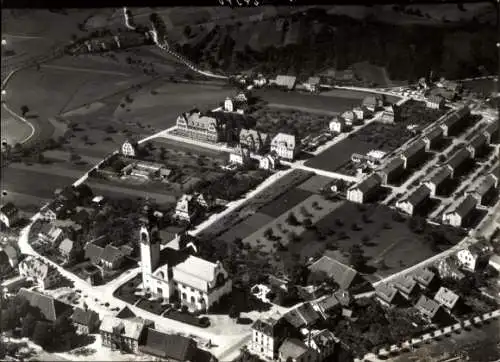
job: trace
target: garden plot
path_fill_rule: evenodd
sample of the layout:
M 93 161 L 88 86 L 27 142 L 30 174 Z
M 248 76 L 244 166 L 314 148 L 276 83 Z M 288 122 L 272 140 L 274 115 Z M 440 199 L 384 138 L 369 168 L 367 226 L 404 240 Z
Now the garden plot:
M 323 189 L 334 181 L 334 179 L 325 176 L 319 175 L 314 175 L 303 183 L 297 186 L 298 189 L 314 193 L 320 193 L 322 189 Z

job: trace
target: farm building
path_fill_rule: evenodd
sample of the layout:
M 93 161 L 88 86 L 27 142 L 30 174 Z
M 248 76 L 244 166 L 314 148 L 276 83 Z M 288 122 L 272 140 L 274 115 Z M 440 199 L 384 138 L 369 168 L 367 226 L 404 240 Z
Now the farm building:
M 467 195 L 467 196 L 452 206 L 449 211 L 443 214 L 443 223 L 458 227 L 464 226 L 469 219 L 472 213 L 475 209 L 478 203 L 477 199 L 471 195 Z
M 441 109 L 443 108 L 445 104 L 445 100 L 442 96 L 438 95 L 433 95 L 429 97 L 428 97 L 425 102 L 427 108 L 436 109 Z
M 404 171 L 404 161 L 401 157 L 396 157 L 389 161 L 386 166 L 377 173 L 382 177 L 382 183 L 387 184 L 391 183 L 399 178 Z
M 463 107 L 450 113 L 445 116 L 440 125 L 443 130 L 443 135 L 446 137 L 455 135 L 465 128 L 467 124 L 467 117 L 470 113 L 470 108 L 467 106 L 463 106 Z
M 137 153 L 138 143 L 135 141 L 130 140 L 126 140 L 122 145 L 121 150 L 122 155 L 133 158 L 136 157 Z
M 499 143 L 499 139 L 498 122 L 494 121 L 484 128 L 485 133 L 488 138 L 488 143 L 491 144 L 497 144 Z
M 444 182 L 452 177 L 453 171 L 449 165 L 444 165 L 436 170 L 427 180 L 422 183 L 430 189 L 430 197 L 434 197 L 439 193 Z
M 296 84 L 297 80 L 298 79 L 294 76 L 284 75 L 278 75 L 273 83 L 275 83 L 278 87 L 282 87 L 289 90 L 293 90 Z
M 383 105 L 383 100 L 381 96 L 379 95 L 371 95 L 366 97 L 365 97 L 362 103 L 362 106 L 366 107 L 369 111 L 374 112 L 382 108 L 384 104 Z
M 478 134 L 470 140 L 469 145 L 468 143 L 467 148 L 471 154 L 471 158 L 476 158 L 484 154 L 487 149 L 488 145 L 488 137 L 484 134 Z
M 404 150 L 400 156 L 404 160 L 404 169 L 410 168 L 416 165 L 425 155 L 426 143 L 420 139 L 410 144 L 405 150 Z
M 463 147 L 464 148 L 461 148 L 456 152 L 452 155 L 447 163 L 448 166 L 450 166 L 453 172 L 453 176 L 451 177 L 456 177 L 457 172 L 461 169 L 465 162 L 471 158 L 471 153 L 467 148 Z
M 346 121 L 343 117 L 337 116 L 330 121 L 329 126 L 329 131 L 337 133 L 341 133 L 348 130 L 349 128 Z
M 19 211 L 17 207 L 12 203 L 11 202 L 7 202 L 7 203 L 1 206 L 0 209 L 0 222 L 4 224 L 7 228 L 9 228 L 16 224 L 19 221 L 20 217 Z
M 299 152 L 299 146 L 296 141 L 296 137 L 293 134 L 279 133 L 271 140 L 271 153 L 275 153 L 277 156 L 286 160 L 292 161 Z
M 434 127 L 434 128 L 425 134 L 423 135 L 422 139 L 426 144 L 426 148 L 425 146 L 426 151 L 430 151 L 432 149 L 442 140 L 443 136 L 443 129 L 439 127 Z
M 252 129 L 247 129 L 243 128 L 240 132 L 239 137 L 239 143 L 242 147 L 244 146 L 248 148 L 252 152 L 256 153 L 260 153 L 266 150 L 269 146 L 270 138 L 268 134 L 262 133 L 256 130 Z
M 167 248 L 169 262 L 160 266 L 160 242 L 152 234 L 147 226 L 143 225 L 140 230 L 140 248 L 143 288 L 159 298 L 170 300 L 173 295 L 177 295 L 181 303 L 192 310 L 205 311 L 220 300 L 225 295 L 232 291 L 232 284 L 227 272 L 219 261 L 213 263 L 189 254 L 189 249 L 197 249 L 192 243 L 188 243 L 182 250 Z
M 323 275 L 325 275 L 330 278 L 338 284 L 340 289 L 347 290 L 353 286 L 358 284 L 364 280 L 359 273 L 354 269 L 330 257 L 326 256 L 322 256 L 321 258 L 316 261 L 308 267 L 311 273 L 317 273 Z
M 488 202 L 491 196 L 494 196 L 494 192 L 498 185 L 498 178 L 492 174 L 489 174 L 482 178 L 479 184 L 472 189 L 467 192 L 478 200 L 478 203 L 483 205 Z
M 353 202 L 363 203 L 369 200 L 372 196 L 378 192 L 381 186 L 382 182 L 381 177 L 377 174 L 373 174 L 361 182 L 350 187 L 347 191 L 347 199 Z
M 413 192 L 406 198 L 396 203 L 396 208 L 405 213 L 409 215 L 414 215 L 415 213 L 423 203 L 429 199 L 431 191 L 426 185 L 422 185 Z

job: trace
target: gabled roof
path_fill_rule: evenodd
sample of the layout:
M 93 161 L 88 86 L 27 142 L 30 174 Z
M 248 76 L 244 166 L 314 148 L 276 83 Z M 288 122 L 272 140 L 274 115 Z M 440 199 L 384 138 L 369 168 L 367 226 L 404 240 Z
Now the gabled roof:
M 491 123 L 484 128 L 484 131 L 487 132 L 490 136 L 495 133 L 498 129 L 498 123 L 499 122 L 495 121 Z
M 483 196 L 490 190 L 496 186 L 497 181 L 496 177 L 490 174 L 484 177 L 474 191 L 474 193 L 482 197 Z
M 381 185 L 382 181 L 381 177 L 378 174 L 374 173 L 356 185 L 352 186 L 351 189 L 357 189 L 364 193 L 368 192 L 372 190 Z
M 323 256 L 318 260 L 312 264 L 308 267 L 311 272 L 323 272 L 334 280 L 338 284 L 341 289 L 348 289 L 352 284 L 354 282 L 357 275 L 357 271 L 350 267 L 334 259 L 327 256 Z
M 423 295 L 422 295 L 414 307 L 418 310 L 425 316 L 431 318 L 433 318 L 438 312 L 440 308 L 440 304 L 433 300 Z
M 7 203 L 1 206 L 0 208 L 0 212 L 4 214 L 6 217 L 10 218 L 16 215 L 18 212 L 19 211 L 17 207 L 11 202 L 7 202 Z
M 104 248 L 104 249 L 101 255 L 101 259 L 105 262 L 113 263 L 124 256 L 121 250 L 118 248 L 109 244 Z
M 426 140 L 432 141 L 437 138 L 441 137 L 443 135 L 443 131 L 442 128 L 438 127 L 434 127 L 434 128 L 425 134 L 424 134 L 423 138 L 428 139 Z
M 414 206 L 418 205 L 426 199 L 426 198 L 430 196 L 430 194 L 431 190 L 427 187 L 428 186 L 422 185 L 409 195 L 407 199 L 405 201 L 409 203 Z
M 280 333 L 280 329 L 279 326 L 281 319 L 282 318 L 271 317 L 270 317 L 263 319 L 259 319 L 254 322 L 252 326 L 252 329 L 262 333 L 268 336 L 272 336 L 273 337 Z
M 403 167 L 404 163 L 404 160 L 398 157 L 395 157 L 388 163 L 387 164 L 380 172 L 387 174 L 388 174 L 399 168 Z
M 96 321 L 100 319 L 97 313 L 91 310 L 85 310 L 81 308 L 75 308 L 73 313 L 70 318 L 74 323 L 82 325 L 89 327 Z
M 452 176 L 452 169 L 448 166 L 447 165 L 440 167 L 427 181 L 437 186 L 439 185 L 448 178 Z
M 148 353 L 163 358 L 172 359 L 176 361 L 185 361 L 192 360 L 196 353 L 197 347 L 196 343 L 193 339 L 173 334 L 167 334 L 148 327 L 145 331 L 145 340 L 144 345 L 140 346 L 140 350 L 145 353 Z
M 101 258 L 104 248 L 101 247 L 92 243 L 88 243 L 85 249 L 85 258 L 90 260 L 93 264 L 101 262 Z
M 409 294 L 413 291 L 417 284 L 417 283 L 414 279 L 405 276 L 397 279 L 393 282 L 393 286 L 397 289 L 403 293 L 408 294 Z
M 325 347 L 329 344 L 333 342 L 333 343 L 337 343 L 341 341 L 328 329 L 324 329 L 314 334 L 313 334 L 311 338 L 314 342 L 319 348 Z
M 304 355 L 308 350 L 308 348 L 304 342 L 294 338 L 287 338 L 282 344 L 279 349 L 280 356 L 282 356 L 284 360 L 287 360 L 288 358 L 297 359 Z
M 438 291 L 434 297 L 434 300 L 445 307 L 449 309 L 453 309 L 456 305 L 459 299 L 459 296 L 451 290 L 444 287 L 441 287 Z
M 119 331 L 125 338 L 129 338 L 135 340 L 139 340 L 144 328 L 144 322 L 135 320 L 124 319 L 120 319 L 109 315 L 105 315 L 103 319 L 100 327 L 100 331 L 113 334 L 115 331 Z
M 128 306 L 125 306 L 124 308 L 119 311 L 119 313 L 114 317 L 121 319 L 126 319 L 135 318 L 136 316 L 136 314 L 131 311 Z
M 72 252 L 74 245 L 74 241 L 71 240 L 67 238 L 66 238 L 60 243 L 59 248 L 59 249 L 62 253 L 66 254 L 70 254 Z
M 329 122 L 332 123 L 340 123 L 341 125 L 345 125 L 346 123 L 346 119 L 341 116 L 336 116 Z
M 410 146 L 403 151 L 401 155 L 404 157 L 408 158 L 414 155 L 425 148 L 426 144 L 423 140 L 419 139 L 411 144 Z
M 436 275 L 433 272 L 426 268 L 424 268 L 416 271 L 414 275 L 414 279 L 423 286 L 428 287 Z
M 285 133 L 278 133 L 272 140 L 271 142 L 273 146 L 278 146 L 283 144 L 286 148 L 290 149 L 294 149 L 296 146 L 296 138 L 294 135 Z
M 476 206 L 478 202 L 476 198 L 475 198 L 471 195 L 467 195 L 458 205 L 452 212 L 456 213 L 460 216 L 463 217 L 469 214 Z
M 316 85 L 320 83 L 320 77 L 309 77 L 308 80 L 308 84 L 312 85 Z
M 487 138 L 485 134 L 478 134 L 473 137 L 469 143 L 469 145 L 475 149 L 477 149 L 481 147 L 487 143 Z
M 398 291 L 391 285 L 383 283 L 376 286 L 375 289 L 376 296 L 388 303 L 391 303 L 397 295 Z
M 375 95 L 371 95 L 364 98 L 362 104 L 364 106 L 376 106 L 380 100 L 381 98 Z
M 431 96 L 427 98 L 427 101 L 431 103 L 440 103 L 444 101 L 444 98 L 442 96 L 438 95 L 431 95 Z
M 447 164 L 451 166 L 454 170 L 459 167 L 462 163 L 471 157 L 471 155 L 469 151 L 465 148 L 460 148 L 460 149 L 452 155 Z
M 179 282 L 197 289 L 207 291 L 211 284 L 216 280 L 217 276 L 218 264 L 200 258 L 192 255 L 189 255 L 186 259 L 176 265 L 172 268 L 175 279 Z
M 320 316 L 313 308 L 310 303 L 305 303 L 293 309 L 284 315 L 284 317 L 290 324 L 296 328 L 299 328 L 303 326 L 309 326 L 313 324 L 319 320 Z
M 17 294 L 22 297 L 28 301 L 31 306 L 39 309 L 43 317 L 49 321 L 54 322 L 59 317 L 70 310 L 71 306 L 67 304 L 61 302 L 51 297 L 38 292 L 37 292 L 23 288 L 21 288 Z

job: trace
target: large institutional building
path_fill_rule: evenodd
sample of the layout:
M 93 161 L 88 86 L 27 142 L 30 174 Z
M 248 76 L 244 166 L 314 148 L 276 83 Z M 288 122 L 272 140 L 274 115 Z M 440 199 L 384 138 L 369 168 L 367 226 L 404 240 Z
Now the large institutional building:
M 162 253 L 167 255 L 167 262 L 160 266 L 160 242 L 157 238 L 152 236 L 148 227 L 144 224 L 140 230 L 140 247 L 143 288 L 154 296 L 163 298 L 169 301 L 179 300 L 182 305 L 186 305 L 192 310 L 207 310 L 223 296 L 232 291 L 232 283 L 227 273 L 220 262 L 213 263 L 190 254 L 189 250 L 196 251 L 194 244 L 182 245 L 181 236 L 176 236 L 178 243 L 178 248 L 167 247 Z
M 178 131 L 184 136 L 193 139 L 215 143 L 221 141 L 224 134 L 225 125 L 219 122 L 216 118 L 203 115 L 197 110 L 193 110 L 193 111 L 181 114 L 177 119 L 176 123 Z

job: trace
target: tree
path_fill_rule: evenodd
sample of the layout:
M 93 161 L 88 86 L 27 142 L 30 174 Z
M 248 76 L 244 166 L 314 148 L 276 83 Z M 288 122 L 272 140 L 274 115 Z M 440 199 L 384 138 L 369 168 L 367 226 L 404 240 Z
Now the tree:
M 166 158 L 166 154 L 167 152 L 165 147 L 161 146 L 160 148 L 160 152 L 159 156 L 160 160 L 164 161 Z
M 22 105 L 21 108 L 22 116 L 24 117 L 29 111 L 29 109 L 27 105 Z
M 32 340 L 37 344 L 43 348 L 46 348 L 49 344 L 51 340 L 51 337 L 52 333 L 50 324 L 47 322 L 42 321 L 38 321 L 35 326 L 32 337 Z
M 269 227 L 265 230 L 264 235 L 267 239 L 271 239 L 273 236 L 273 229 Z
M 303 220 L 303 225 L 304 227 L 310 229 L 308 228 L 312 228 L 313 224 L 310 218 L 307 218 Z
M 360 245 L 356 244 L 354 244 L 349 250 L 349 259 L 351 266 L 352 264 L 355 269 L 361 268 L 365 265 L 366 259 L 364 255 L 364 253 Z
M 229 311 L 229 317 L 233 319 L 235 319 L 239 318 L 240 312 L 237 310 L 236 306 L 232 305 Z
M 21 335 L 24 337 L 32 338 L 31 337 L 33 334 L 37 321 L 35 317 L 32 313 L 28 313 L 28 315 L 27 316 L 23 318 Z
M 71 349 L 76 331 L 76 327 L 74 326 L 66 315 L 58 317 L 54 324 L 54 335 L 58 337 L 54 340 L 55 344 L 62 347 L 67 350 L 67 349 Z
M 184 35 L 188 37 L 191 35 L 192 30 L 190 26 L 188 24 L 186 27 L 185 25 L 184 31 Z
M 12 306 L 7 309 L 5 309 L 1 310 L 1 316 L 0 331 L 4 332 L 13 330 L 17 327 L 19 319 L 18 319 L 15 307 Z
M 294 213 L 292 212 L 290 212 L 287 217 L 286 222 L 290 225 L 294 225 L 292 226 L 298 225 L 298 221 Z

